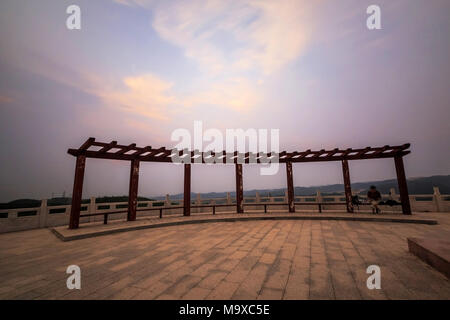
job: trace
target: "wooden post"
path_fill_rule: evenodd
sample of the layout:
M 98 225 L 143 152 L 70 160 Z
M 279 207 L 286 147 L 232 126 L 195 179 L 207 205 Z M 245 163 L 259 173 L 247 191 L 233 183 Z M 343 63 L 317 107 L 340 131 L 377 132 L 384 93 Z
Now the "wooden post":
M 191 202 L 191 164 L 184 164 L 184 194 L 183 211 L 183 215 L 186 216 L 190 216 Z
M 69 229 L 75 229 L 79 227 L 80 211 L 81 207 L 83 183 L 86 159 L 85 155 L 78 155 L 76 160 L 76 164 L 74 182 L 72 197 L 71 211 L 69 225 Z
M 408 191 L 407 186 L 407 184 L 402 156 L 395 156 L 394 158 L 398 184 L 402 209 L 403 214 L 407 215 L 411 215 L 411 210 Z
M 41 202 L 41 204 L 39 212 L 39 227 L 42 228 L 46 227 L 47 217 L 48 213 L 47 206 L 47 199 L 42 199 Z
M 135 159 L 131 161 L 130 177 L 129 188 L 128 210 L 127 219 L 129 221 L 135 221 L 136 219 L 137 200 L 138 192 L 139 169 L 139 160 Z
M 294 197 L 293 175 L 292 168 L 292 163 L 289 161 L 287 161 L 286 164 L 287 183 L 288 191 L 288 202 L 289 212 L 291 213 L 295 212 Z
M 90 200 L 89 209 L 88 213 L 91 214 L 95 214 L 97 210 L 96 209 L 96 197 L 91 197 Z M 95 221 L 95 216 L 88 216 L 89 222 L 94 221 Z
M 347 211 L 349 213 L 353 213 L 354 211 L 352 201 L 352 196 L 351 185 L 349 169 L 348 161 L 344 159 L 343 161 L 342 159 L 342 165 L 344 184 L 345 195 Z
M 237 163 L 235 164 L 236 178 L 236 201 L 237 213 L 243 213 L 243 188 L 242 169 L 242 164 Z

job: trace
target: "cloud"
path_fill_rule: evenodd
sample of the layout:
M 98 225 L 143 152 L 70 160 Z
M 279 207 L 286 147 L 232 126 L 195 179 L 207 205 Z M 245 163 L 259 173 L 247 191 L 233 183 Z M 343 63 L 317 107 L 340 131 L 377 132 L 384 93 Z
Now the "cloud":
M 152 11 L 152 27 L 162 39 L 182 49 L 186 57 L 197 63 L 201 73 L 196 79 L 197 86 L 182 99 L 178 98 L 179 106 L 190 107 L 203 104 L 227 107 L 236 111 L 243 111 L 255 107 L 264 94 L 259 86 L 265 78 L 279 71 L 302 54 L 309 42 L 311 30 L 311 19 L 308 15 L 312 5 L 304 0 L 293 1 L 289 0 L 270 1 L 248 0 L 208 0 L 190 0 L 159 1 L 141 0 L 116 0 L 117 3 L 145 8 Z
M 152 24 L 154 28 L 162 38 L 184 49 L 186 56 L 194 59 L 210 72 L 241 72 L 249 70 L 266 75 L 273 73 L 298 57 L 308 42 L 310 30 L 307 17 L 308 9 L 307 2 L 286 0 L 274 1 L 236 0 L 232 1 L 212 0 L 208 1 L 195 0 L 191 1 L 149 2 L 146 5 L 152 9 L 154 18 Z
M 148 119 L 169 120 L 180 114 L 188 114 L 194 109 L 206 106 L 212 106 L 231 109 L 235 111 L 243 111 L 251 109 L 259 102 L 258 94 L 251 82 L 244 78 L 229 78 L 219 81 L 209 83 L 188 93 L 181 93 L 176 91 L 174 82 L 168 81 L 153 73 L 146 73 L 134 76 L 127 76 L 117 79 L 111 78 L 104 74 L 83 70 L 75 69 L 46 57 L 39 55 L 33 55 L 35 59 L 25 59 L 26 63 L 16 64 L 19 68 L 69 87 L 71 87 L 99 98 L 103 105 L 108 108 L 120 111 L 131 116 L 135 115 L 142 116 Z M 0 103 L 9 103 L 13 100 L 7 96 L 0 96 Z
M 99 98 L 102 103 L 108 108 L 110 108 L 134 115 L 138 115 L 153 119 L 164 120 L 168 119 L 170 113 L 169 106 L 177 101 L 175 97 L 170 93 L 173 83 L 167 81 L 151 73 L 147 73 L 136 76 L 127 76 L 117 79 L 112 79 L 106 75 L 99 72 L 95 72 L 72 67 L 45 55 L 39 54 L 33 51 L 22 50 L 13 58 L 9 60 L 11 65 L 19 69 L 55 82 L 91 95 Z M 0 95 L 0 103 L 8 103 L 12 101 L 9 97 Z
M 162 39 L 180 47 L 188 58 L 198 63 L 201 73 L 197 74 L 191 86 L 185 86 L 176 79 L 167 79 L 156 74 L 151 70 L 146 70 L 137 75 L 122 74 L 120 78 L 111 79 L 104 73 L 74 68 L 45 53 L 20 51 L 13 58 L 18 67 L 100 98 L 105 106 L 132 115 L 137 115 L 152 119 L 167 120 L 179 114 L 188 114 L 203 107 L 214 107 L 226 109 L 236 112 L 245 112 L 256 107 L 263 100 L 264 94 L 260 85 L 266 77 L 278 71 L 300 55 L 308 41 L 309 34 L 307 20 L 303 18 L 308 10 L 303 1 L 288 1 L 266 2 L 254 0 L 236 0 L 224 1 L 220 0 L 202 1 L 198 0 L 186 1 L 114 0 L 120 4 L 152 11 L 152 27 Z
M 134 77 L 127 77 L 123 80 L 124 88 L 104 87 L 99 87 L 95 90 L 95 94 L 103 99 L 105 105 L 111 106 L 120 109 L 125 112 L 159 120 L 167 120 L 177 114 L 184 113 L 189 113 L 192 109 L 199 108 L 206 106 L 213 106 L 223 108 L 229 108 L 240 112 L 248 110 L 257 104 L 259 100 L 258 95 L 253 88 L 251 83 L 244 78 L 235 78 L 220 82 L 214 83 L 207 87 L 190 94 L 180 94 L 173 91 L 173 83 L 165 81 L 152 74 L 147 74 Z
M 183 97 L 182 101 L 182 105 L 186 107 L 190 107 L 206 105 L 214 105 L 220 107 L 229 108 L 239 112 L 246 111 L 252 108 L 260 102 L 259 93 L 254 89 L 254 85 L 245 78 L 232 78 L 220 82 L 214 83 L 208 88 L 202 91 L 199 91 L 192 95 Z
M 126 112 L 160 120 L 168 120 L 168 112 L 167 108 L 177 100 L 169 92 L 173 84 L 163 80 L 152 74 L 147 74 L 134 77 L 127 77 L 123 79 L 124 88 L 120 89 L 107 87 L 99 87 L 96 94 L 102 98 L 106 104 L 120 109 Z
M 11 103 L 13 100 L 12 98 L 7 96 L 1 95 L 0 96 L 0 103 L 3 104 Z
M 126 113 L 142 116 L 153 119 L 164 120 L 169 120 L 176 115 L 183 114 L 189 114 L 193 109 L 211 106 L 228 109 L 240 112 L 244 112 L 255 106 L 259 101 L 259 95 L 253 88 L 253 84 L 248 81 L 244 78 L 235 78 L 224 81 L 213 83 L 209 86 L 189 94 L 182 94 L 178 93 L 173 90 L 173 83 L 164 80 L 153 74 L 146 74 L 132 77 L 126 77 L 122 80 L 123 85 L 119 87 L 109 83 L 103 79 L 95 78 L 91 76 L 88 82 L 91 84 L 87 91 L 101 98 L 105 105 L 122 111 Z
M 140 6 L 144 7 L 149 5 L 149 4 L 153 2 L 154 1 L 148 0 L 114 0 L 114 2 L 125 5 L 132 6 Z

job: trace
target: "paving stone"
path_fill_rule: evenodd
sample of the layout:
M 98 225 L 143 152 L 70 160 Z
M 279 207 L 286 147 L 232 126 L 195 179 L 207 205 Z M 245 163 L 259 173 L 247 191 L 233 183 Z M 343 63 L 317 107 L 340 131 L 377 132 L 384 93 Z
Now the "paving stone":
M 414 218 L 438 220 L 438 225 L 384 222 L 329 220 L 259 220 L 178 225 L 124 232 L 67 242 L 62 242 L 46 229 L 0 234 L 0 299 L 262 299 L 450 299 L 450 282 L 444 275 L 408 252 L 407 238 L 447 237 L 450 229 L 450 215 L 446 213 L 413 214 Z M 66 288 L 67 267 L 73 264 L 80 266 L 82 290 L 70 290 Z M 381 289 L 368 290 L 366 269 L 370 265 L 378 265 L 381 269 Z

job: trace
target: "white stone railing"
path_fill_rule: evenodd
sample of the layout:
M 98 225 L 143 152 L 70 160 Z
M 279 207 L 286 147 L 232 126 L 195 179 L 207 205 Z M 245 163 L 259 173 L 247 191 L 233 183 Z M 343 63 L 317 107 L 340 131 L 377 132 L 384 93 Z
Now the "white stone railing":
M 47 199 L 42 199 L 40 207 L 30 208 L 0 210 L 0 233 L 64 225 L 68 224 L 71 205 L 47 206 Z M 317 211 L 318 207 L 317 203 L 323 203 L 322 208 L 323 212 L 332 210 L 345 212 L 346 208 L 344 194 L 338 195 L 322 195 L 318 192 L 313 196 L 295 196 L 295 202 L 305 203 L 296 207 L 296 212 Z M 450 212 L 450 195 L 441 195 L 436 186 L 433 194 L 415 195 L 409 195 L 412 212 Z M 171 199 L 167 195 L 165 200 L 145 201 L 138 201 L 138 217 L 147 216 L 159 216 L 159 210 L 144 210 L 150 208 L 164 208 L 164 215 L 181 214 L 183 210 L 175 207 L 183 206 L 183 199 Z M 91 197 L 90 203 L 81 204 L 81 215 L 97 213 L 105 213 L 119 211 L 125 212 L 109 215 L 109 220 L 126 219 L 127 202 L 95 203 L 95 198 Z M 287 195 L 266 197 L 257 195 L 253 197 L 244 197 L 245 211 L 249 212 L 259 210 L 264 210 L 262 204 L 271 204 L 269 211 L 287 210 Z M 227 197 L 202 199 L 199 194 L 192 201 L 192 205 L 223 205 L 227 204 L 230 206 L 220 206 L 215 208 L 216 212 L 235 212 L 235 200 L 228 192 Z M 103 215 L 81 217 L 80 223 L 99 221 L 103 221 Z M 211 207 L 191 208 L 191 214 L 211 212 Z M 399 195 L 395 193 L 393 188 L 390 195 L 382 195 L 384 201 L 391 199 L 399 201 Z M 387 207 L 388 211 L 401 212 L 401 206 Z M 364 202 L 366 197 L 360 196 L 360 200 Z M 326 204 L 328 202 L 341 204 Z

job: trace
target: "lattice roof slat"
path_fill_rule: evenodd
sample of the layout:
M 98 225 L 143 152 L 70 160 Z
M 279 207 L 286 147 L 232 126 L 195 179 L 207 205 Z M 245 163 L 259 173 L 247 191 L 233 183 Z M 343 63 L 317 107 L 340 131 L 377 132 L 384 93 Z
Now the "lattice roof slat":
M 69 149 L 68 153 L 74 156 L 83 155 L 89 158 L 95 158 L 117 160 L 136 160 L 151 162 L 172 162 L 173 150 L 168 150 L 164 147 L 158 148 L 153 148 L 150 146 L 142 147 L 136 147 L 135 143 L 127 145 L 121 145 L 114 141 L 108 143 L 95 141 L 95 138 L 90 138 L 77 149 Z M 355 149 L 350 148 L 346 149 L 341 149 L 337 148 L 330 150 L 323 149 L 316 151 L 309 150 L 289 152 L 283 151 L 278 154 L 279 162 L 309 162 L 370 159 L 387 158 L 391 158 L 397 156 L 403 156 L 409 153 L 410 144 L 396 146 L 370 147 Z M 191 162 L 212 163 L 205 158 L 210 155 L 217 157 L 217 163 L 230 163 L 229 159 L 236 163 L 242 158 L 244 163 L 249 163 L 251 159 L 255 159 L 259 163 L 263 163 L 263 158 L 276 157 L 276 153 L 263 153 L 253 154 L 249 152 L 245 153 L 240 153 L 236 151 L 229 153 L 225 151 L 219 152 L 200 152 L 196 150 L 191 151 L 187 150 L 179 150 L 174 154 L 182 155 L 187 153 L 186 157 L 191 157 Z M 101 148 L 98 150 L 90 150 L 91 147 Z M 113 152 L 110 150 L 118 150 Z

